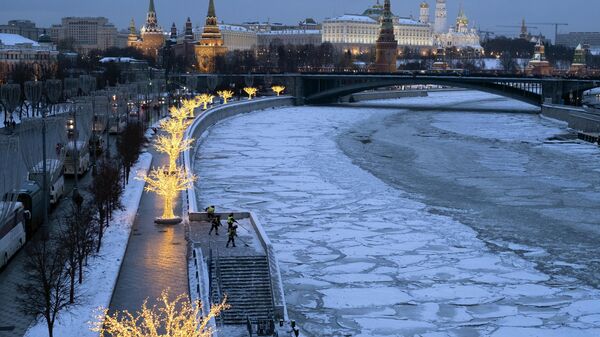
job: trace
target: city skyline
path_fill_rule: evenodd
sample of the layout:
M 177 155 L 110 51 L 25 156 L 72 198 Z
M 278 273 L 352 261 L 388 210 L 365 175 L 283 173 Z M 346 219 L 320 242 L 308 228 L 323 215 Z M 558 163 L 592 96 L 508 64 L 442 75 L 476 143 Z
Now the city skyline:
M 499 25 L 519 25 L 523 17 L 528 22 L 564 22 L 570 24 L 559 28 L 559 32 L 578 31 L 598 31 L 594 16 L 600 9 L 600 3 L 590 3 L 584 0 L 576 0 L 568 2 L 560 0 L 534 0 L 524 3 L 516 0 L 496 1 L 461 0 L 448 0 L 449 23 L 453 23 L 461 4 L 473 25 L 485 31 L 493 31 L 499 34 L 516 35 L 519 31 L 515 28 L 499 27 Z M 0 16 L 0 23 L 13 19 L 26 19 L 34 21 L 39 27 L 48 27 L 53 24 L 59 23 L 61 18 L 67 16 L 105 16 L 120 29 L 126 29 L 133 16 L 138 28 L 144 23 L 148 0 L 106 0 L 81 6 L 80 2 L 75 0 L 57 0 L 50 2 L 38 0 L 21 0 L 23 1 L 6 3 Z M 269 0 L 257 0 L 250 6 L 244 5 L 245 0 L 216 0 L 218 20 L 228 23 L 239 23 L 247 21 L 266 21 L 288 23 L 295 23 L 310 16 L 321 22 L 324 18 L 350 13 L 361 13 L 376 0 L 356 0 L 351 3 L 341 0 L 328 0 L 324 2 L 315 0 L 308 0 L 286 4 L 285 10 L 281 10 L 281 2 Z M 159 23 L 166 29 L 174 22 L 180 29 L 187 17 L 191 17 L 194 26 L 202 26 L 207 6 L 208 0 L 155 0 Z M 418 17 L 418 7 L 421 0 L 392 0 L 393 12 L 398 15 Z M 534 33 L 542 33 L 554 39 L 554 26 L 542 26 L 530 29 Z M 584 11 L 572 11 L 577 6 L 587 9 Z M 539 11 L 540 5 L 553 10 Z M 118 4 L 123 9 L 115 12 L 114 7 Z M 245 7 L 243 11 L 227 9 Z M 433 7 L 436 0 L 431 0 L 427 2 Z M 33 7 L 39 8 L 34 13 L 30 12 Z

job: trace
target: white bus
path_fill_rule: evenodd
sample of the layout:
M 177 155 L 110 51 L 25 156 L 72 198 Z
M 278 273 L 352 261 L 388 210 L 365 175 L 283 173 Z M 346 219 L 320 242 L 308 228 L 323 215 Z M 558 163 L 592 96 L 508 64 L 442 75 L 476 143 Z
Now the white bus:
M 22 248 L 26 241 L 25 220 L 25 213 L 23 205 L 19 202 L 17 202 L 12 205 L 5 204 L 8 202 L 0 202 L 0 207 L 10 207 L 11 209 L 0 223 L 0 269 L 7 265 L 10 258 Z
M 90 155 L 89 148 L 87 142 L 81 141 L 76 141 L 77 147 L 77 154 L 75 151 L 74 141 L 69 141 L 66 147 L 66 153 L 64 165 L 64 175 L 81 175 L 87 172 L 89 168 L 90 164 Z M 77 157 L 77 163 L 75 163 L 75 157 Z
M 56 205 L 60 199 L 64 194 L 64 184 L 65 186 L 63 170 L 64 170 L 62 161 L 57 159 L 48 159 L 46 167 L 47 176 L 49 180 L 49 201 L 50 205 Z M 29 173 L 28 180 L 37 182 L 41 188 L 43 185 L 43 163 L 41 160 Z

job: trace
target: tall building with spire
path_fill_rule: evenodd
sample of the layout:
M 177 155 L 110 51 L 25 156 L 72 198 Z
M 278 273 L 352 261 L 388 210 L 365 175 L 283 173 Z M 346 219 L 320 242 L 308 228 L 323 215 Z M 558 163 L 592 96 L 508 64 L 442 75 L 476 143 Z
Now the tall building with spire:
M 140 31 L 140 38 L 135 42 L 128 42 L 128 45 L 140 49 L 144 54 L 152 57 L 158 60 L 159 53 L 165 44 L 165 37 L 163 29 L 158 23 L 157 15 L 155 7 L 154 0 L 150 0 L 149 5 L 146 22 Z
M 434 33 L 440 34 L 446 32 L 447 28 L 447 13 L 446 0 L 436 0 L 435 20 L 434 25 Z
M 206 73 L 211 73 L 216 71 L 216 58 L 225 55 L 228 49 L 224 46 L 224 41 L 218 25 L 214 2 L 214 0 L 210 0 L 208 11 L 204 28 L 201 38 L 195 46 L 195 52 L 198 70 L 199 72 Z
M 395 40 L 393 17 L 391 10 L 390 0 L 385 0 L 382 17 L 381 18 L 381 27 L 379 36 L 376 42 L 376 59 L 370 70 L 374 72 L 395 72 L 397 69 L 397 57 L 398 43 L 396 39 Z

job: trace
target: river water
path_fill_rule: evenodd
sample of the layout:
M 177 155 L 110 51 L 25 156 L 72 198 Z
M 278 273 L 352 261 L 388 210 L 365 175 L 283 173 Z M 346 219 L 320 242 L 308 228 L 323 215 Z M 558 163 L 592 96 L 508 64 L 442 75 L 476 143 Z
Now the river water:
M 600 241 L 600 191 L 597 146 L 573 141 L 573 135 L 561 124 L 538 117 L 535 108 L 492 95 L 466 91 L 432 93 L 430 97 L 370 102 L 344 107 L 297 107 L 256 112 L 224 121 L 205 134 L 196 154 L 200 204 L 233 210 L 250 209 L 258 214 L 275 246 L 280 261 L 290 316 L 299 322 L 306 336 L 575 336 L 600 336 L 600 259 L 597 253 Z

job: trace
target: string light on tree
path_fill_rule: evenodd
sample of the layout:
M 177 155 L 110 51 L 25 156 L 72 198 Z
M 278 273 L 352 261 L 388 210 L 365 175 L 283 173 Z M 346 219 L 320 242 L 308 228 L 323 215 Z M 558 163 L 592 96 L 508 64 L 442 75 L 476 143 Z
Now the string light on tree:
M 286 87 L 285 86 L 275 85 L 277 86 L 273 86 L 272 89 L 277 95 L 278 96 L 280 96 L 281 93 L 285 91 Z
M 214 96 L 209 94 L 202 94 L 197 97 L 198 101 L 203 105 L 203 110 L 207 110 L 208 108 L 208 104 L 211 104 L 213 100 Z
M 146 300 L 142 305 L 142 309 L 134 314 L 127 311 L 117 312 L 108 316 L 108 309 L 102 310 L 91 330 L 98 333 L 102 337 L 137 337 L 141 336 L 148 337 L 211 337 L 215 332 L 209 324 L 212 319 L 219 316 L 223 311 L 230 308 L 225 299 L 219 305 L 212 305 L 208 314 L 204 315 L 202 311 L 202 303 L 198 301 L 192 303 L 186 295 L 180 295 L 173 300 L 170 299 L 168 291 L 163 291 L 161 295 L 157 300 L 158 304 L 150 308 Z
M 227 104 L 228 103 L 228 99 L 232 98 L 234 94 L 233 91 L 227 90 L 221 90 L 223 91 L 219 91 L 216 93 L 220 96 L 219 97 L 223 99 L 223 104 Z
M 159 152 L 167 154 L 169 158 L 169 172 L 174 172 L 177 168 L 177 159 L 179 158 L 180 154 L 189 149 L 193 143 L 193 139 L 181 139 L 175 138 L 171 136 L 165 136 L 161 135 L 156 139 L 155 147 Z
M 146 183 L 145 191 L 155 193 L 163 198 L 164 202 L 163 215 L 156 221 L 163 223 L 181 223 L 181 218 L 175 216 L 174 211 L 174 204 L 179 192 L 185 191 L 190 185 L 196 181 L 196 177 L 193 175 L 187 175 L 183 169 L 177 168 L 171 171 L 168 167 L 159 167 L 153 169 L 148 175 L 142 178 Z
M 195 99 L 187 100 L 183 100 L 182 103 L 182 109 L 184 109 L 188 117 L 193 118 L 194 116 L 195 109 L 201 105 L 201 103 L 197 98 Z
M 242 90 L 247 93 L 250 101 L 253 97 L 254 96 L 256 96 L 258 89 L 254 87 L 246 87 Z

